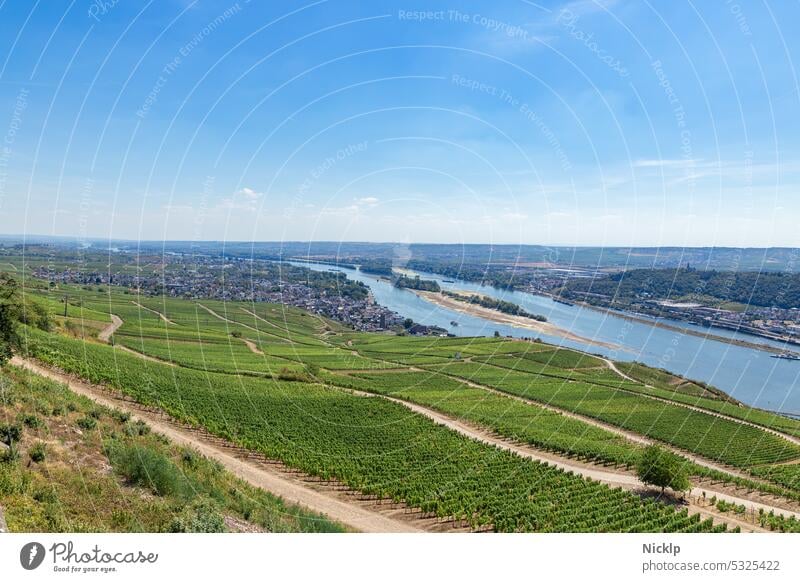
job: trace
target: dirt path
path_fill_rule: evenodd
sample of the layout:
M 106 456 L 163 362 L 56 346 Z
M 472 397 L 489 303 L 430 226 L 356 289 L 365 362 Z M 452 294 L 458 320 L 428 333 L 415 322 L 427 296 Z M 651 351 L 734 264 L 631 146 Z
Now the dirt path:
M 240 338 L 247 346 L 250 350 L 252 352 L 259 355 L 264 355 L 264 352 L 252 341 L 244 338 Z
M 65 384 L 73 391 L 103 405 L 129 412 L 133 420 L 143 420 L 154 430 L 180 445 L 193 447 L 206 456 L 218 461 L 235 475 L 251 484 L 283 498 L 285 502 L 299 505 L 329 517 L 359 531 L 376 533 L 423 532 L 425 528 L 416 526 L 407 519 L 400 519 L 339 498 L 334 494 L 315 489 L 275 469 L 239 457 L 249 457 L 250 453 L 216 437 L 204 438 L 201 431 L 180 426 L 165 419 L 165 416 L 142 410 L 129 402 L 118 399 L 101 388 L 76 379 L 66 374 L 52 370 L 38 363 L 15 356 L 12 360 L 12 364 Z M 416 404 L 394 398 L 361 392 L 363 396 L 388 399 L 468 437 L 577 474 L 615 486 L 641 491 L 644 487 L 633 475 L 601 469 L 588 464 L 566 459 L 497 437 L 489 432 Z M 773 511 L 779 515 L 800 517 L 798 512 L 696 486 L 689 494 L 696 499 L 712 497 L 745 506 L 750 511 Z M 740 522 L 727 518 L 696 504 L 691 510 L 737 526 Z
M 762 430 L 769 433 L 782 438 L 796 445 L 800 446 L 800 438 L 754 423 L 741 419 L 703 408 L 657 396 L 620 388 L 621 390 L 648 398 L 713 416 Z M 655 387 L 635 379 L 626 374 L 619 369 L 612 360 L 601 358 L 604 361 L 607 367 L 624 379 L 651 388 Z
M 175 363 L 167 360 L 163 360 L 143 353 L 119 344 L 116 344 L 113 346 L 115 350 L 120 350 L 144 360 L 150 361 L 156 363 L 166 365 L 173 367 L 178 366 Z
M 123 320 L 117 316 L 113 314 L 110 315 L 112 322 L 102 330 L 98 333 L 98 339 L 105 342 L 109 342 L 110 339 L 117 329 L 123 325 Z
M 258 315 L 253 311 L 240 306 L 241 311 L 250 315 L 256 319 L 270 326 L 285 332 L 287 330 L 278 325 Z
M 154 309 L 147 307 L 136 301 L 130 301 L 132 303 L 140 308 L 155 314 L 159 316 L 165 323 L 172 325 L 176 325 L 176 323 L 169 319 L 162 313 Z
M 648 489 L 635 475 L 625 472 L 602 469 L 590 464 L 561 457 L 555 454 L 545 452 L 511 440 L 502 438 L 483 428 L 456 419 L 434 410 L 399 398 L 343 388 L 343 390 L 366 397 L 383 398 L 401 405 L 416 413 L 426 417 L 437 423 L 472 439 L 512 452 L 529 459 L 546 463 L 566 471 L 575 473 L 587 478 L 631 490 L 640 491 Z M 689 492 L 692 497 L 701 499 L 704 493 L 709 499 L 713 496 L 731 503 L 735 503 L 757 512 L 760 508 L 767 512 L 774 511 L 787 517 L 794 516 L 800 519 L 800 513 L 701 487 L 695 487 Z M 726 517 L 712 512 L 704 512 L 711 514 L 716 518 L 724 521 Z M 751 523 L 747 527 L 754 527 Z M 649 489 L 657 491 L 654 487 Z
M 281 497 L 287 503 L 300 505 L 310 510 L 324 514 L 331 518 L 359 531 L 376 533 L 419 532 L 423 530 L 399 519 L 394 519 L 341 500 L 295 481 L 278 471 L 240 459 L 231 452 L 233 447 L 221 447 L 199 437 L 198 431 L 180 427 L 166 420 L 161 416 L 143 411 L 125 401 L 119 400 L 100 388 L 55 371 L 35 362 L 15 356 L 10 363 L 67 385 L 73 392 L 87 397 L 101 405 L 129 412 L 134 420 L 142 420 L 151 426 L 153 430 L 167 437 L 176 444 L 193 447 L 206 456 L 218 461 L 234 474 L 254 486 L 261 488 Z
M 257 328 L 242 322 L 230 319 L 205 306 L 200 303 L 195 304 L 206 311 L 211 315 L 229 324 L 238 325 L 255 332 L 258 334 L 268 335 L 268 336 L 277 338 L 284 342 L 288 341 L 286 338 L 276 334 L 271 333 L 263 329 L 259 329 Z
M 739 471 L 731 467 L 713 462 L 683 449 L 675 447 L 663 442 L 654 440 L 635 432 L 627 430 L 581 414 L 572 412 L 544 403 L 508 393 L 492 387 L 474 382 L 461 377 L 426 369 L 409 366 L 407 371 L 420 372 L 431 374 L 442 374 L 447 377 L 458 381 L 468 386 L 479 389 L 520 402 L 529 406 L 541 408 L 604 430 L 638 444 L 647 445 L 655 443 L 682 456 L 701 466 L 719 471 L 732 476 L 749 479 L 754 479 L 751 475 Z M 360 372 L 367 373 L 385 372 L 389 373 L 398 371 L 392 369 L 382 370 L 353 371 L 352 373 Z M 343 373 L 343 371 L 332 371 L 336 373 Z

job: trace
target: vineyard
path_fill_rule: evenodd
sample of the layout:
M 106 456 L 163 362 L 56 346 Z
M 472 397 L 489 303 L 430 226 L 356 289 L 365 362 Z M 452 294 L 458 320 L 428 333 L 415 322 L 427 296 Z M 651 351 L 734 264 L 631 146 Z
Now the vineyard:
M 335 479 L 368 496 L 403 502 L 426 513 L 465 522 L 475 529 L 489 527 L 497 531 L 722 531 L 723 527 L 626 492 L 472 441 L 386 400 L 361 398 L 317 384 L 285 382 L 200 372 L 157 364 L 144 364 L 136 356 L 114 352 L 112 347 L 78 342 L 32 330 L 28 338 L 30 355 L 97 383 L 108 384 L 147 405 L 158 406 L 182 421 L 207 428 L 213 433 L 324 480 Z
M 506 392 L 600 420 L 665 442 L 716 461 L 743 468 L 766 463 L 773 463 L 800 458 L 800 448 L 784 439 L 756 428 L 681 407 L 650 399 L 618 389 L 582 381 L 538 382 L 529 375 L 478 363 L 454 363 L 428 366 L 433 370 L 489 386 Z
M 549 453 L 626 468 L 635 465 L 641 445 L 558 410 L 604 422 L 747 472 L 764 481 L 761 486 L 686 462 L 694 474 L 767 490 L 800 492 L 794 461 L 800 459 L 800 447 L 764 430 L 647 397 L 651 396 L 717 411 L 792 434 L 800 430 L 800 422 L 735 404 L 659 371 L 637 370 L 640 382 L 623 379 L 597 357 L 541 343 L 492 338 L 407 337 L 353 332 L 311 313 L 281 305 L 143 298 L 117 290 L 102 294 L 80 289 L 71 289 L 69 319 L 82 315 L 89 331 L 88 342 L 25 327 L 28 355 L 98 384 L 111 386 L 144 404 L 163 409 L 172 416 L 321 479 L 338 481 L 363 495 L 405 504 L 424 513 L 479 529 L 503 531 L 708 531 L 713 525 L 666 506 L 552 468 L 461 436 L 389 400 L 352 395 L 346 388 L 406 400 Z M 110 342 L 155 359 L 148 360 L 91 339 L 92 330 L 109 321 L 112 313 L 124 321 Z

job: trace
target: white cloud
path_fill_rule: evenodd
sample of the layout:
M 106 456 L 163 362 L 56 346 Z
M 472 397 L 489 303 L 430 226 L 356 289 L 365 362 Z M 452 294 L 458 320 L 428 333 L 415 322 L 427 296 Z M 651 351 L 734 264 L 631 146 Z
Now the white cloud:
M 702 160 L 696 159 L 642 159 L 634 162 L 633 166 L 639 168 L 650 168 L 694 166 Z
M 240 210 L 255 211 L 257 208 L 257 202 L 264 194 L 248 187 L 244 187 L 236 192 L 231 196 L 222 200 L 218 207 L 233 210 Z
M 374 206 L 379 203 L 379 199 L 375 197 L 369 196 L 365 197 L 359 198 L 355 200 L 356 205 L 363 206 Z

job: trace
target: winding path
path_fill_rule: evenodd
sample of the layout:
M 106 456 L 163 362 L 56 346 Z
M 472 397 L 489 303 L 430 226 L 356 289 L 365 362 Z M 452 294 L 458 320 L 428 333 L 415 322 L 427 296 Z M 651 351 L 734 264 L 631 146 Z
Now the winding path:
M 236 449 L 232 447 L 222 447 L 202 437 L 200 431 L 182 427 L 166 420 L 161 416 L 140 410 L 124 400 L 119 400 L 103 389 L 48 368 L 36 362 L 15 356 L 10 363 L 40 375 L 65 384 L 74 392 L 105 406 L 122 410 L 131 414 L 132 419 L 145 421 L 152 429 L 180 445 L 193 447 L 206 456 L 218 461 L 233 474 L 254 486 L 261 488 L 281 497 L 285 502 L 302 506 L 310 510 L 323 514 L 352 528 L 363 532 L 380 533 L 420 532 L 425 531 L 407 522 L 387 516 L 341 500 L 295 481 L 275 469 L 271 469 L 261 464 L 255 464 L 241 459 L 231 451 Z M 245 455 L 249 452 L 242 449 L 239 454 Z
M 182 428 L 155 415 L 143 412 L 114 398 L 100 388 L 48 368 L 38 363 L 15 356 L 12 360 L 13 364 L 68 385 L 72 390 L 106 406 L 122 409 L 151 425 L 153 429 L 179 444 L 191 445 L 207 456 L 217 460 L 233 473 L 253 485 L 272 492 L 287 501 L 327 515 L 357 530 L 371 532 L 419 532 L 423 530 L 405 522 L 359 507 L 297 483 L 277 471 L 247 462 L 230 453 L 228 448 L 219 447 L 199 437 L 196 431 Z M 339 388 L 362 396 L 384 398 L 472 439 L 512 452 L 526 458 L 546 463 L 581 476 L 628 489 L 643 489 L 641 482 L 631 474 L 618 471 L 609 471 L 538 450 L 532 447 L 498 437 L 488 430 L 474 426 L 423 406 L 397 398 L 349 389 Z M 654 442 L 644 436 L 577 414 L 511 394 L 461 378 L 457 378 L 461 383 L 534 406 L 550 410 L 600 428 L 641 444 Z M 712 497 L 745 506 L 749 510 L 773 511 L 777 514 L 800 519 L 800 513 L 790 510 L 700 487 L 694 487 L 689 494 L 694 497 Z M 729 468 L 703 459 L 675 447 L 678 453 L 701 465 L 738 476 L 746 476 Z M 684 407 L 759 428 L 800 444 L 800 440 L 755 424 L 735 419 L 688 405 Z M 111 315 L 112 322 L 97 335 L 100 340 L 108 342 L 113 334 L 125 322 L 116 315 Z M 198 303 L 200 307 L 221 320 L 243 326 L 258 332 L 256 328 L 229 319 Z M 602 358 L 608 367 L 627 380 L 637 382 L 622 372 L 609 360 Z M 127 351 L 147 360 L 168 363 L 123 347 Z M 252 341 L 243 340 L 254 353 L 261 353 Z M 410 366 L 409 371 L 428 372 L 432 371 Z M 671 404 L 682 405 L 657 397 L 651 397 Z M 715 518 L 725 520 L 725 516 L 713 514 Z
M 637 477 L 628 473 L 600 469 L 595 466 L 561 457 L 555 454 L 547 453 L 529 446 L 498 437 L 489 431 L 451 417 L 429 408 L 401 399 L 389 396 L 376 394 L 348 388 L 339 389 L 366 397 L 383 398 L 401 405 L 416 413 L 426 417 L 437 423 L 474 440 L 515 453 L 525 458 L 545 463 L 569 472 L 614 486 L 619 486 L 629 490 L 641 490 L 646 488 Z M 749 510 L 773 511 L 777 514 L 800 519 L 800 513 L 701 487 L 695 487 L 689 492 L 692 497 L 712 497 L 745 506 Z M 714 517 L 720 517 L 717 513 Z
M 169 319 L 162 313 L 154 309 L 145 306 L 135 300 L 130 303 L 132 303 L 140 308 L 150 312 L 157 315 L 166 323 L 172 325 L 176 325 L 176 323 Z
M 105 342 L 109 342 L 110 339 L 117 329 L 123 325 L 123 320 L 117 316 L 113 314 L 110 315 L 112 322 L 98 333 L 98 339 Z

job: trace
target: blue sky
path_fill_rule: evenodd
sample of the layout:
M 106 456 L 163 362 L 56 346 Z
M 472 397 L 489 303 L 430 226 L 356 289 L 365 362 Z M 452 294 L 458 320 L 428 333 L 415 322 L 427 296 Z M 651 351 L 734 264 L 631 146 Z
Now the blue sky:
M 289 240 L 344 240 L 609 245 L 799 246 L 800 123 L 797 60 L 800 40 L 791 28 L 800 16 L 797 2 L 574 1 L 570 2 L 404 2 L 256 2 L 4 0 L 0 12 L 0 232 L 142 239 Z

